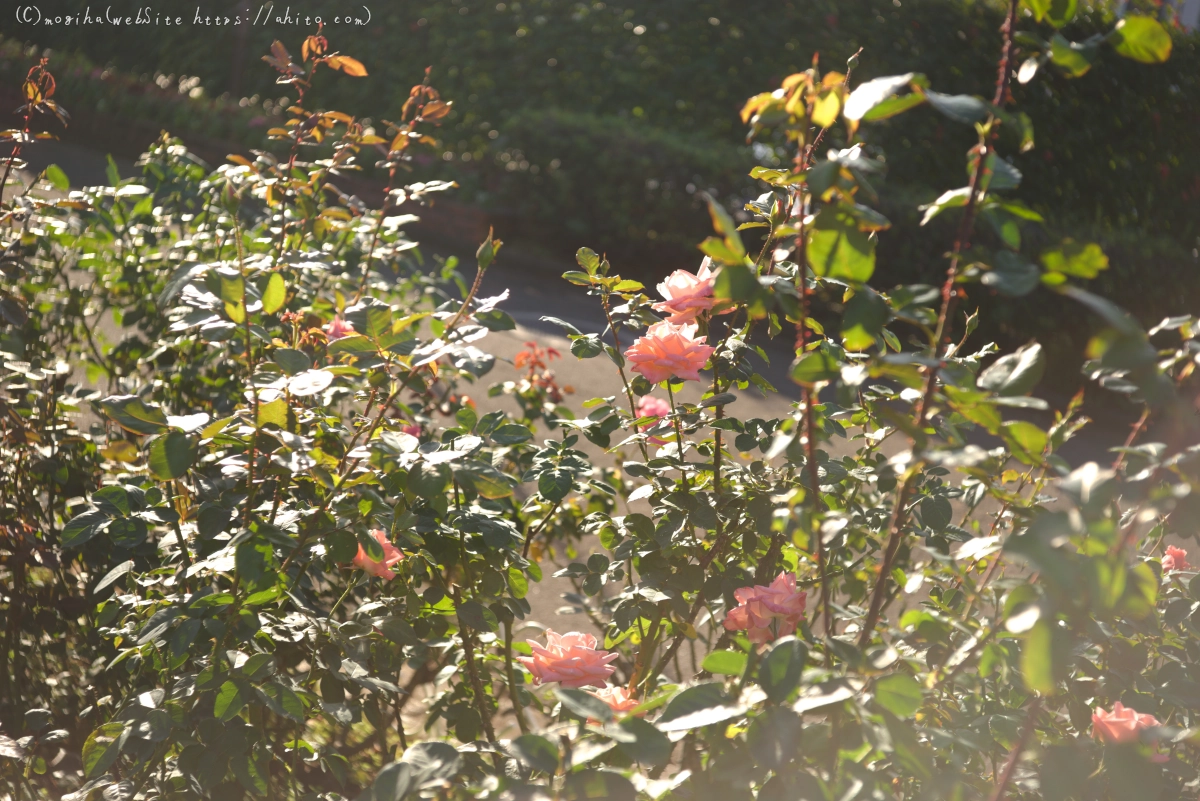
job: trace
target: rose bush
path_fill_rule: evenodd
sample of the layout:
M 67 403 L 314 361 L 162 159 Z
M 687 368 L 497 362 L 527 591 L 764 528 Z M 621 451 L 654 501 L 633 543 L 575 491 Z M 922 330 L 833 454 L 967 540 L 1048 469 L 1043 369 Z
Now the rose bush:
M 56 167 L 4 199 L 0 512 L 4 617 L 0 672 L 0 782 L 14 799 L 584 799 L 1179 798 L 1200 793 L 1195 710 L 1200 703 L 1200 586 L 1176 540 L 1195 536 L 1199 473 L 1185 391 L 1199 352 L 1197 317 L 1168 318 L 1149 330 L 1081 284 L 1107 267 L 1100 247 L 1068 240 L 1032 254 L 1023 233 L 1043 219 L 1006 195 L 1022 176 L 1001 154 L 1030 142 L 1033 122 L 1010 105 L 1010 78 L 1056 68 L 1076 76 L 1101 47 L 1148 64 L 1168 58 L 1171 40 L 1154 19 L 1132 16 L 1109 33 L 1073 45 L 1059 32 L 1075 5 L 1024 0 L 1031 32 L 1017 32 L 1017 0 L 1008 7 L 992 99 L 937 93 L 928 77 L 910 73 L 854 84 L 852 73 L 804 71 L 748 101 L 741 115 L 753 134 L 793 148 L 791 166 L 753 171 L 768 191 L 746 206 L 756 219 L 739 227 L 715 201 L 700 273 L 668 279 L 656 298 L 586 247 L 565 279 L 596 299 L 608 325 L 590 333 L 560 319 L 575 357 L 612 362 L 613 392 L 570 410 L 548 364 L 558 353 L 533 343 L 515 360 L 524 377 L 476 390 L 495 364 L 486 337 L 516 327 L 497 297 L 478 296 L 502 244 L 489 235 L 470 280 L 453 260 L 425 261 L 396 208 L 450 187 L 400 181 L 413 152 L 431 143 L 450 106 L 427 81 L 415 86 L 385 136 L 367 133 L 352 116 L 305 107 L 311 82 L 366 71 L 318 34 L 305 40 L 297 60 L 278 42 L 266 60 L 300 98 L 276 136 L 289 152 L 207 168 L 166 135 L 144 158 L 142 178 L 72 192 Z M 869 205 L 886 163 L 858 141 L 860 128 L 922 107 L 974 132 L 964 187 L 948 189 L 923 215 L 957 217 L 943 285 L 872 289 L 876 247 L 889 222 Z M 1110 465 L 1068 463 L 1062 446 L 1086 428 L 1076 398 L 1054 412 L 1032 394 L 1045 365 L 1037 342 L 1005 355 L 971 340 L 979 318 L 961 309 L 981 287 L 1015 298 L 1043 291 L 1098 315 L 1085 369 L 1102 389 L 1125 394 L 1145 409 Z M 557 572 L 596 631 L 559 632 L 532 626 L 527 595 L 554 553 L 572 560 L 593 542 L 597 550 Z M 767 336 L 790 343 L 797 396 L 782 418 L 738 417 L 738 393 L 778 393 L 759 371 Z M 44 62 L 25 81 L 24 130 L 8 131 L 7 185 L 41 115 L 61 112 Z M 375 211 L 338 188 L 339 177 L 369 157 L 391 177 L 384 206 Z M 749 253 L 741 229 L 764 235 Z

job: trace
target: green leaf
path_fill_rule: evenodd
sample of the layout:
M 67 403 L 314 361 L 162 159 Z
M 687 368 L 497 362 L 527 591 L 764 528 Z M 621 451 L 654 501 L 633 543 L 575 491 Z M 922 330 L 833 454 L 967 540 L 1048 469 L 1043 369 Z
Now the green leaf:
M 818 349 L 805 354 L 797 359 L 792 366 L 790 374 L 793 381 L 799 384 L 810 386 L 819 382 L 832 380 L 840 374 L 839 366 L 833 356 L 823 349 Z
M 724 207 L 719 204 L 712 197 L 705 195 L 714 230 L 722 236 L 726 246 L 739 260 L 746 255 L 744 246 L 736 224 Z
M 597 253 L 589 248 L 581 247 L 576 254 L 576 258 L 579 265 L 585 270 L 587 275 L 595 275 L 601 263 L 600 258 Z
M 214 716 L 223 722 L 228 721 L 237 715 L 246 704 L 246 700 L 243 696 L 239 685 L 231 681 L 225 681 L 221 686 L 217 694 L 214 704 Z
M 1049 440 L 1048 435 L 1044 431 L 1034 424 L 1026 421 L 1011 421 L 1003 424 L 1001 428 L 1002 435 L 1009 446 L 1015 458 L 1028 465 L 1035 465 L 1043 463 L 1042 454 Z
M 588 359 L 593 358 L 601 354 L 604 349 L 603 343 L 598 334 L 589 334 L 573 338 L 570 347 L 571 353 L 579 359 Z
M 219 286 L 219 297 L 228 305 L 241 305 L 245 298 L 245 283 L 241 274 L 220 272 L 218 276 Z
M 826 206 L 817 215 L 809 232 L 806 252 L 811 267 L 817 276 L 826 277 L 861 283 L 867 282 L 875 271 L 875 243 L 869 234 L 860 230 L 855 216 L 841 206 Z
M 714 297 L 740 304 L 746 304 L 750 316 L 756 320 L 766 316 L 766 311 L 772 300 L 769 294 L 760 283 L 755 272 L 739 261 L 735 263 L 728 263 L 718 272 L 714 286 Z
M 82 756 L 86 778 L 93 778 L 103 773 L 115 762 L 128 735 L 124 722 L 110 722 L 95 730 L 87 739 L 82 750 Z
M 983 371 L 978 380 L 978 385 L 982 388 L 990 390 L 1001 396 L 1026 396 L 1041 379 L 1045 368 L 1045 356 L 1039 343 L 1032 342 L 1012 353 L 999 358 Z
M 1108 258 L 1096 243 L 1078 243 L 1071 239 L 1065 239 L 1058 247 L 1044 251 L 1041 255 L 1041 261 L 1047 270 L 1085 279 L 1092 279 L 1109 266 Z
M 1055 692 L 1058 679 L 1065 671 L 1063 647 L 1056 645 L 1055 628 L 1051 621 L 1042 618 L 1026 635 L 1021 654 L 1021 669 L 1025 684 L 1029 690 L 1049 696 Z
M 168 427 L 168 421 L 161 408 L 147 404 L 135 395 L 125 395 L 121 396 L 112 396 L 102 399 L 99 404 L 103 411 L 121 427 L 133 433 L 144 435 L 155 434 Z
M 1068 77 L 1080 77 L 1088 72 L 1096 55 L 1096 47 L 1087 44 L 1072 42 L 1057 33 L 1051 39 L 1051 54 L 1053 62 L 1067 73 Z
M 477 601 L 471 600 L 460 604 L 457 609 L 457 616 L 460 624 L 480 632 L 495 632 L 498 628 L 498 621 L 494 612 Z
M 596 720 L 605 723 L 612 720 L 613 712 L 606 702 L 595 696 L 582 690 L 558 686 L 553 690 L 562 706 L 580 718 Z
M 977 97 L 965 95 L 948 95 L 928 90 L 924 94 L 930 105 L 945 116 L 954 121 L 970 125 L 982 120 L 989 114 L 990 106 L 987 102 Z
M 757 765 L 777 771 L 781 769 L 797 756 L 803 729 L 801 717 L 789 708 L 776 706 L 767 708 L 764 712 L 753 720 L 747 733 L 747 746 Z
M 92 501 L 99 509 L 115 516 L 128 516 L 133 509 L 131 503 L 128 488 L 119 484 L 113 484 L 101 488 L 92 494 Z
M 148 465 L 152 474 L 162 480 L 171 480 L 182 477 L 196 460 L 198 451 L 195 439 L 181 432 L 173 431 L 154 440 L 149 449 Z
M 924 525 L 939 533 L 945 530 L 952 521 L 953 510 L 948 500 L 944 496 L 934 495 L 923 498 L 920 504 L 921 520 Z
M 561 468 L 553 468 L 543 471 L 538 478 L 538 492 L 545 498 L 553 502 L 562 501 L 570 492 L 573 485 L 573 474 L 568 470 Z
M 134 564 L 133 560 L 129 560 L 119 564 L 108 572 L 92 590 L 93 594 L 99 593 L 133 570 Z
M 61 544 L 64 549 L 78 548 L 98 534 L 111 519 L 109 515 L 97 510 L 91 510 L 83 513 L 70 520 L 65 526 L 61 534 Z
M 1124 57 L 1146 64 L 1162 63 L 1168 60 L 1172 51 L 1172 39 L 1170 34 L 1157 19 L 1147 16 L 1129 16 L 1119 21 L 1107 38 L 1117 52 Z
M 844 105 L 843 114 L 847 120 L 861 120 L 870 112 L 893 96 L 902 89 L 910 85 L 916 75 L 914 72 L 900 75 L 881 77 L 862 83 L 851 92 Z
M 1038 267 L 1012 251 L 1001 251 L 994 256 L 992 269 L 983 275 L 981 283 L 1011 297 L 1020 297 L 1033 291 L 1040 283 L 1041 274 Z
M 843 338 L 843 346 L 850 351 L 864 351 L 873 345 L 891 316 L 891 312 L 887 302 L 881 295 L 865 285 L 858 289 L 846 304 L 843 317 L 841 333 Z
M 407 486 L 410 491 L 417 496 L 427 500 L 442 495 L 451 482 L 451 472 L 449 467 L 443 464 L 433 465 L 422 461 L 415 464 L 409 472 Z
M 263 312 L 267 314 L 275 314 L 284 304 L 287 293 L 285 281 L 280 273 L 271 273 L 262 297 Z
M 509 747 L 514 756 L 523 763 L 532 768 L 552 776 L 557 773 L 560 762 L 558 749 L 546 738 L 536 734 L 524 734 L 511 741 Z
M 311 369 L 312 363 L 307 354 L 300 350 L 289 348 L 276 348 L 273 354 L 273 359 L 286 375 L 292 376 Z
M 1056 28 L 1060 28 L 1069 23 L 1075 16 L 1077 9 L 1077 0 L 1032 0 L 1029 4 L 1034 11 L 1035 17 L 1039 22 L 1046 20 Z
M 804 643 L 793 636 L 786 636 L 776 641 L 760 662 L 757 673 L 757 681 L 770 700 L 777 703 L 782 702 L 799 686 L 808 652 Z
M 630 716 L 618 724 L 619 728 L 635 738 L 632 743 L 621 743 L 620 747 L 630 759 L 645 765 L 657 765 L 665 763 L 671 755 L 673 744 L 655 725 L 639 717 Z
M 923 104 L 926 100 L 925 94 L 920 92 L 912 92 L 905 95 L 890 98 L 876 105 L 862 117 L 863 121 L 871 122 L 890 118 Z
M 47 166 L 44 172 L 45 177 L 55 189 L 62 191 L 68 191 L 70 187 L 69 181 L 67 176 L 61 168 L 56 164 L 52 164 Z
M 370 796 L 373 796 L 373 801 L 401 801 L 406 798 L 417 783 L 414 776 L 414 766 L 408 762 L 393 762 L 384 767 L 375 778 Z
M 875 687 L 875 699 L 878 704 L 900 719 L 913 718 L 923 701 L 923 693 L 920 683 L 910 675 L 896 672 L 877 681 Z
M 673 697 L 657 722 L 657 726 L 662 732 L 681 731 L 711 725 L 742 715 L 746 711 L 743 707 L 731 701 L 725 694 L 722 684 L 713 682 L 701 684 L 685 689 Z
M 562 801 L 636 801 L 638 794 L 632 783 L 622 775 L 608 770 L 584 770 L 571 773 L 565 778 L 562 793 L 557 797 Z
M 714 674 L 740 676 L 744 672 L 748 658 L 746 654 L 740 651 L 722 650 L 717 650 L 706 655 L 701 665 L 702 669 Z
M 970 196 L 970 187 L 962 187 L 954 190 L 948 190 L 941 195 L 932 203 L 920 206 L 919 209 L 925 212 L 920 224 L 923 226 L 947 209 L 966 206 Z

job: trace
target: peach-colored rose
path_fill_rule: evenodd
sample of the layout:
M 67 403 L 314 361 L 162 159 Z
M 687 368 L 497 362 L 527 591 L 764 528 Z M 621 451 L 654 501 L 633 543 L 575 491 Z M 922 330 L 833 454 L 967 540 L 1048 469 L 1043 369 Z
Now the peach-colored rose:
M 792 573 L 781 572 L 769 586 L 758 585 L 740 588 L 734 594 L 740 605 L 728 613 L 723 626 L 728 630 L 746 630 L 751 642 L 764 643 L 794 632 L 804 614 L 806 602 L 806 593 L 797 589 L 796 576 Z
M 544 633 L 546 640 L 546 646 L 528 640 L 533 656 L 519 658 L 538 683 L 559 682 L 563 687 L 576 688 L 590 686 L 604 688 L 608 677 L 616 670 L 608 664 L 618 658 L 619 654 L 596 649 L 597 641 L 594 635 L 572 632 L 560 635 L 547 628 Z
M 342 317 L 337 316 L 325 326 L 324 330 L 327 336 L 328 340 L 333 341 L 350 335 L 356 332 L 352 325 Z
M 674 376 L 686 380 L 700 380 L 699 372 L 716 349 L 707 345 L 704 337 L 695 337 L 696 325 L 677 326 L 666 321 L 650 326 L 645 335 L 638 339 L 623 355 L 633 364 L 631 370 L 641 374 L 652 383 L 659 383 Z
M 1093 725 L 1092 735 L 1095 739 L 1108 743 L 1127 743 L 1137 741 L 1142 730 L 1149 727 L 1162 725 L 1153 715 L 1138 713 L 1135 709 L 1127 708 L 1119 701 L 1114 703 L 1111 713 L 1099 707 L 1095 709 L 1092 717 Z
M 1162 568 L 1164 573 L 1172 571 L 1184 570 L 1192 566 L 1186 561 L 1187 551 L 1175 546 L 1168 546 L 1166 550 L 1166 555 L 1161 559 Z
M 652 417 L 660 419 L 668 415 L 671 411 L 670 405 L 666 400 L 649 395 L 645 395 L 639 401 L 637 408 L 637 414 L 641 417 Z M 649 441 L 659 445 L 667 444 L 666 440 L 656 436 L 650 436 Z M 657 425 L 657 421 L 639 426 L 639 431 L 647 431 Z
M 421 433 L 421 426 L 414 424 L 404 424 L 400 429 L 402 432 L 419 438 Z
M 360 543 L 358 551 L 352 562 L 353 567 L 363 570 L 372 575 L 388 580 L 394 579 L 396 574 L 390 568 L 403 559 L 403 553 L 389 541 L 384 531 L 376 529 L 369 532 L 379 543 L 383 549 L 384 557 L 382 561 L 376 561 L 369 556 Z
M 683 270 L 676 270 L 656 287 L 665 300 L 653 305 L 654 310 L 669 314 L 668 322 L 678 325 L 694 322 L 699 313 L 713 309 L 714 302 L 713 291 L 715 283 L 715 275 L 711 269 L 711 259 L 706 257 L 696 274 Z
M 615 713 L 620 714 L 631 711 L 639 705 L 639 701 L 632 697 L 628 689 L 624 687 L 605 687 L 597 691 L 590 693 L 605 702 Z

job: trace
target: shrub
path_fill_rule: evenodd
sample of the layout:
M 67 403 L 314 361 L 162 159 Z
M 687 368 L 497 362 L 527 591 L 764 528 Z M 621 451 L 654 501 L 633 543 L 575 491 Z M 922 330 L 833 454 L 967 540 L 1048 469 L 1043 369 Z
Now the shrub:
M 1186 430 L 1195 419 L 1179 388 L 1195 371 L 1197 317 L 1170 318 L 1147 334 L 1117 306 L 1081 286 L 1110 266 L 1095 242 L 1038 240 L 1039 216 L 1012 197 L 1021 177 L 1000 155 L 1020 146 L 1023 125 L 1007 95 L 1021 2 L 1010 3 L 992 101 L 939 92 L 913 72 L 867 82 L 813 67 L 744 105 L 752 135 L 789 151 L 787 164 L 752 172 L 773 187 L 741 227 L 712 197 L 703 268 L 673 275 L 657 300 L 587 247 L 565 279 L 598 302 L 608 327 L 587 333 L 560 319 L 575 357 L 613 363 L 613 390 L 573 416 L 536 343 L 514 360 L 526 374 L 487 393 L 515 395 L 515 411 L 488 410 L 464 394 L 491 371 L 487 335 L 516 325 L 479 286 L 503 251 L 489 234 L 469 284 L 452 261 L 422 270 L 398 207 L 449 187 L 399 179 L 449 107 L 427 80 L 416 86 L 384 137 L 346 113 L 310 111 L 307 91 L 332 70 L 361 77 L 363 65 L 315 34 L 295 58 L 275 42 L 268 61 L 298 97 L 286 123 L 269 132 L 286 156 L 237 157 L 210 173 L 168 136 L 144 156 L 142 178 L 66 194 L 67 178 L 53 166 L 3 202 L 0 519 L 5 622 L 0 659 L 0 780 L 13 798 L 233 799 L 598 798 L 1178 798 L 1196 792 L 1194 572 L 1177 538 L 1195 536 L 1196 455 L 1183 440 L 1141 442 L 1152 417 Z M 818 147 L 835 127 L 847 136 L 922 104 L 975 132 L 963 179 L 923 210 L 954 221 L 942 286 L 905 284 L 882 294 L 870 286 L 889 220 L 869 204 L 882 162 L 868 149 Z M 1088 375 L 1144 410 L 1111 466 L 1067 464 L 1060 449 L 1085 426 L 1075 398 L 1044 428 L 1023 418 L 1046 362 L 1036 342 L 1002 355 L 966 347 L 979 317 L 962 315 L 980 284 L 1019 300 L 1039 293 L 1092 310 L 1103 324 L 1086 345 Z M 549 550 L 573 552 L 586 534 L 603 549 L 562 569 L 597 633 L 543 631 L 516 643 Z M 801 398 L 777 419 L 739 417 L 738 392 L 774 390 L 757 371 L 758 340 L 787 329 Z M 1101 48 L 1150 63 L 1167 59 L 1171 39 L 1152 17 L 1135 17 L 1083 47 L 1060 46 L 1049 68 L 1076 71 Z M 41 114 L 63 114 L 44 59 L 26 74 L 21 129 L 2 133 L 12 148 L 0 185 L 7 185 Z M 384 207 L 373 211 L 337 188 L 338 177 L 369 157 L 390 179 Z M 1051 35 L 1074 7 L 1027 0 L 1033 31 Z M 740 229 L 765 231 L 767 247 L 748 253 Z M 591 459 L 581 440 L 612 453 L 616 468 Z M 111 315 L 121 339 L 98 338 L 98 319 Z

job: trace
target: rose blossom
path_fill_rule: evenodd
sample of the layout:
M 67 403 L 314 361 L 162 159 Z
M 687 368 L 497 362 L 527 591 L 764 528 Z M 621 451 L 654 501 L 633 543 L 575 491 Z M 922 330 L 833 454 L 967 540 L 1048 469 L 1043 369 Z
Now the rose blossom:
M 1153 715 L 1138 713 L 1135 709 L 1127 708 L 1119 701 L 1114 703 L 1111 713 L 1099 707 L 1094 710 L 1092 718 L 1093 724 L 1092 736 L 1098 740 L 1109 743 L 1127 743 L 1137 741 L 1142 730 L 1149 727 L 1162 725 Z
M 644 432 L 656 426 L 658 421 L 670 413 L 671 409 L 670 404 L 665 400 L 645 394 L 639 401 L 637 408 L 637 414 L 641 417 L 652 417 L 658 419 L 654 422 L 639 426 L 639 431 Z M 650 436 L 649 441 L 659 445 L 667 444 L 666 440 L 656 436 Z
M 1166 550 L 1166 555 L 1161 559 L 1162 568 L 1164 573 L 1174 571 L 1183 570 L 1192 566 L 1186 561 L 1187 551 L 1175 546 L 1168 546 Z
M 357 553 L 352 562 L 353 567 L 363 570 L 372 575 L 388 580 L 394 579 L 396 574 L 389 568 L 403 559 L 403 553 L 389 541 L 384 531 L 377 529 L 370 532 L 382 547 L 384 556 L 381 561 L 376 561 L 369 556 L 360 543 Z
M 590 694 L 605 702 L 615 713 L 619 714 L 630 711 L 639 705 L 639 701 L 632 697 L 628 689 L 624 687 L 605 687 Z
M 352 325 L 340 316 L 337 316 L 325 326 L 324 330 L 330 342 L 350 335 L 356 333 Z
M 661 322 L 649 327 L 645 335 L 638 339 L 623 355 L 633 364 L 632 370 L 643 375 L 649 382 L 657 384 L 674 376 L 686 380 L 700 380 L 699 372 L 716 349 L 707 345 L 704 337 L 695 337 L 696 325 L 677 326 L 669 322 Z
M 715 281 L 715 274 L 710 270 L 711 260 L 707 256 L 696 274 L 683 270 L 675 270 L 656 288 L 666 300 L 653 305 L 654 310 L 669 314 L 669 322 L 679 325 L 693 322 L 700 312 L 711 310 L 714 304 L 713 292 Z
M 771 641 L 781 634 L 791 634 L 795 629 L 804 615 L 807 593 L 797 590 L 796 574 L 781 572 L 769 586 L 758 585 L 740 588 L 734 594 L 740 605 L 727 614 L 724 625 L 727 630 L 746 630 L 751 642 L 764 643 Z
M 558 682 L 564 687 L 577 688 L 588 686 L 605 688 L 607 678 L 616 670 L 608 664 L 617 659 L 619 654 L 597 649 L 595 635 L 572 632 L 560 635 L 547 628 L 544 633 L 546 640 L 545 646 L 531 640 L 527 641 L 532 649 L 532 656 L 519 658 L 539 683 Z

